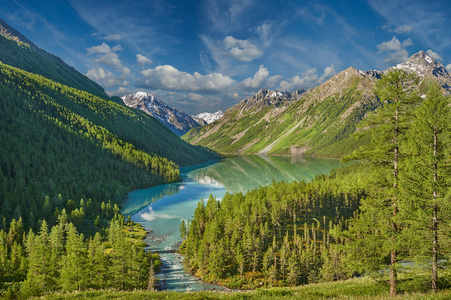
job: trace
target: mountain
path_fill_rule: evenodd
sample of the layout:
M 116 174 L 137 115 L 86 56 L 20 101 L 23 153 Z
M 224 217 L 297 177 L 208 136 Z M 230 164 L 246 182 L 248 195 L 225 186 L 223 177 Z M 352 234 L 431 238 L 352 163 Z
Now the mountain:
M 0 43 L 7 44 L 12 48 L 0 47 L 0 88 L 0 186 L 0 220 L 7 224 L 14 218 L 22 217 L 26 228 L 37 228 L 40 220 L 45 219 L 52 226 L 64 207 L 68 219 L 74 222 L 79 221 L 80 229 L 84 226 L 93 226 L 93 219 L 110 220 L 119 208 L 121 202 L 131 190 L 180 180 L 179 166 L 197 164 L 218 156 L 210 151 L 184 142 L 154 118 L 142 112 L 117 103 L 106 97 L 101 97 L 60 82 L 76 81 L 86 78 L 73 69 L 63 72 L 61 78 L 46 78 L 43 74 L 57 66 L 58 59 L 49 59 L 49 65 L 33 64 L 31 72 L 6 64 L 10 52 L 18 51 L 24 61 L 40 60 L 41 51 L 16 32 L 3 25 Z M 91 87 L 97 86 L 91 81 Z M 88 222 L 81 222 L 86 217 Z
M 379 100 L 374 93 L 375 84 L 387 70 L 383 72 L 374 70 L 364 71 L 351 67 L 336 75 L 317 87 L 306 91 L 302 90 L 291 94 L 263 89 L 251 98 L 242 101 L 226 111 L 223 117 L 217 122 L 198 128 L 193 129 L 181 138 L 191 143 L 205 146 L 222 153 L 247 153 L 293 155 L 298 154 L 331 157 L 339 157 L 348 153 L 358 146 L 356 140 L 349 137 L 356 130 L 356 126 L 368 112 L 377 109 L 381 104 Z M 413 72 L 421 78 L 420 91 L 424 91 L 428 80 L 438 81 L 448 95 L 451 79 L 445 68 L 423 52 L 419 52 L 408 59 L 405 63 L 397 65 L 393 68 L 402 68 L 409 72 Z
M 204 121 L 195 119 L 191 116 L 168 106 L 162 101 L 156 98 L 152 95 L 144 92 L 136 92 L 138 93 L 126 95 L 121 98 L 126 105 L 133 108 L 139 109 L 152 116 L 155 118 L 177 135 L 181 136 L 187 132 L 192 128 L 207 124 Z
M 96 83 L 92 81 L 87 77 L 68 65 L 59 58 L 38 47 L 21 34 L 0 19 L 0 61 L 6 64 L 32 73 L 41 75 L 56 82 L 81 90 L 86 91 L 94 95 L 107 99 L 109 99 L 102 87 Z
M 451 95 L 451 76 L 447 71 L 442 63 L 436 61 L 431 57 L 424 52 L 421 51 L 411 56 L 405 63 L 398 64 L 384 72 L 388 72 L 390 69 L 400 69 L 404 70 L 409 73 L 413 73 L 420 78 L 420 90 L 423 90 L 425 87 L 421 84 L 425 84 L 427 80 L 434 80 L 439 84 L 446 95 Z
M 205 121 L 207 125 L 208 124 L 212 123 L 215 121 L 221 118 L 224 114 L 224 112 L 220 110 L 216 111 L 218 112 L 213 113 L 209 113 L 207 112 L 201 113 L 195 116 L 197 119 L 201 119 Z

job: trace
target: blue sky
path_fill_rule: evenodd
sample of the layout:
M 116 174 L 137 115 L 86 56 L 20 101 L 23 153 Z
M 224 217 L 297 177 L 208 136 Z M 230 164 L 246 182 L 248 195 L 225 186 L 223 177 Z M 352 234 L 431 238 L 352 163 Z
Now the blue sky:
M 108 0 L 1 0 L 0 5 L 0 17 L 40 47 L 59 57 L 78 70 L 103 86 L 110 95 L 122 95 L 138 91 L 146 91 L 153 94 L 171 106 L 191 114 L 227 109 L 262 88 L 291 91 L 318 85 L 337 73 L 351 66 L 363 70 L 376 69 L 383 70 L 406 59 L 420 50 L 426 51 L 451 71 L 451 1 L 445 0 L 418 1 L 414 0 L 301 1 L 213 0 L 197 1 L 175 0 L 126 1 Z

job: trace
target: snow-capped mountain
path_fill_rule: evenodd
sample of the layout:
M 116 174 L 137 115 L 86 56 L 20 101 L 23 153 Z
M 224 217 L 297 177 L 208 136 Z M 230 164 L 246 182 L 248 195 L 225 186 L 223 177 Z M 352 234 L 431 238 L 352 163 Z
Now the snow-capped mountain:
M 413 73 L 420 78 L 421 81 L 425 80 L 432 80 L 438 82 L 441 87 L 442 87 L 446 94 L 451 95 L 451 76 L 447 71 L 442 63 L 436 62 L 433 58 L 422 51 L 421 51 L 411 56 L 407 61 L 396 65 L 383 72 L 385 73 L 392 69 L 402 69 L 409 73 Z
M 220 110 L 216 111 L 218 112 L 213 113 L 209 113 L 207 112 L 201 113 L 195 116 L 197 118 L 203 119 L 207 124 L 209 124 L 221 118 L 224 114 L 224 112 Z
M 206 124 L 201 121 L 197 120 L 187 114 L 170 107 L 163 102 L 152 95 L 145 92 L 136 92 L 138 93 L 126 95 L 121 98 L 127 106 L 139 109 L 154 117 L 167 127 L 178 136 L 181 136 L 192 128 L 201 126 Z

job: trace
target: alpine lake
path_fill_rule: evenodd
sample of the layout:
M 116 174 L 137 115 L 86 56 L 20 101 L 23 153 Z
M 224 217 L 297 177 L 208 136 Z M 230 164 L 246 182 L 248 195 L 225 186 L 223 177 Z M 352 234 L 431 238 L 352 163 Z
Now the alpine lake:
M 133 191 L 129 194 L 121 212 L 126 216 L 130 215 L 132 220 L 139 223 L 149 232 L 145 240 L 151 251 L 172 250 L 177 250 L 181 242 L 179 229 L 182 219 L 186 222 L 193 217 L 194 210 L 201 199 L 207 200 L 211 194 L 219 201 L 227 193 L 245 192 L 269 184 L 274 181 L 308 181 L 312 179 L 318 174 L 327 174 L 332 170 L 343 166 L 339 160 L 307 157 L 260 156 L 254 155 L 247 156 L 236 156 L 199 165 L 181 168 L 180 171 L 183 182 L 162 185 Z M 157 276 L 159 280 L 158 289 L 176 291 L 225 290 L 225 288 L 203 282 L 185 271 L 182 262 L 182 257 L 176 253 L 161 253 L 160 257 L 163 263 Z

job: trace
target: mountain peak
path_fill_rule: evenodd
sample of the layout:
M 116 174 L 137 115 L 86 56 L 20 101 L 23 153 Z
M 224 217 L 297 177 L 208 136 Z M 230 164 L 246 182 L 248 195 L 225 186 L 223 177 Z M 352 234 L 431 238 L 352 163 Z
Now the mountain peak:
M 451 76 L 447 71 L 442 63 L 435 61 L 435 59 L 423 51 L 419 51 L 410 57 L 405 62 L 398 64 L 387 70 L 383 72 L 386 73 L 390 70 L 395 69 L 400 69 L 404 70 L 409 73 L 412 73 L 419 77 L 422 81 L 426 79 L 430 79 L 438 82 L 441 87 L 442 87 L 446 94 L 451 94 Z
M 209 124 L 221 118 L 224 114 L 224 112 L 220 110 L 216 111 L 218 112 L 213 113 L 209 113 L 207 112 L 201 113 L 195 116 L 197 118 L 203 119 L 207 124 Z
M 153 95 L 146 92 L 141 91 L 134 94 L 125 95 L 121 98 L 126 105 L 133 108 L 139 109 L 152 116 L 162 123 L 177 135 L 180 136 L 187 132 L 189 129 L 203 125 L 187 114 L 170 107 L 162 101 L 157 98 Z

